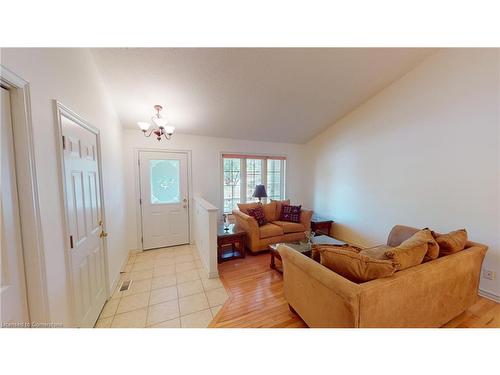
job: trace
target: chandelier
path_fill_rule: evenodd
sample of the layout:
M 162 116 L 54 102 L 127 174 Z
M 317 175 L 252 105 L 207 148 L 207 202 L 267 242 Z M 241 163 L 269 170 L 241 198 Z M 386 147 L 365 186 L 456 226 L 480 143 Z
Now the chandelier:
M 147 122 L 138 122 L 137 124 L 142 131 L 145 137 L 149 137 L 153 134 L 155 135 L 158 141 L 161 141 L 163 135 L 167 140 L 170 140 L 175 130 L 175 126 L 167 125 L 166 119 L 159 112 L 164 108 L 160 105 L 155 105 L 154 108 L 156 113 L 151 119 L 151 123 Z M 153 125 L 153 128 L 150 127 Z

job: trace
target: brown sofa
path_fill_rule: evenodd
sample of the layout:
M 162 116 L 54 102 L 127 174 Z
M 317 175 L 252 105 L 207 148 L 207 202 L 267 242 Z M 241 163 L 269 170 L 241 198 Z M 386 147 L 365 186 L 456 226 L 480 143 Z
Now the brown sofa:
M 255 219 L 247 214 L 239 210 L 232 210 L 237 226 L 243 229 L 247 234 L 247 240 L 246 242 L 247 248 L 253 252 L 260 252 L 268 249 L 268 245 L 283 242 L 293 242 L 305 239 L 305 231 L 310 230 L 311 225 L 312 211 L 308 210 L 301 210 L 300 223 L 295 223 L 278 220 L 281 209 L 280 202 L 273 202 L 267 204 L 263 204 L 265 216 L 268 223 L 259 227 Z M 248 205 L 240 205 L 241 210 L 257 205 L 255 204 Z M 241 206 L 248 206 L 244 208 Z
M 486 245 L 468 241 L 464 250 L 454 254 L 444 256 L 398 272 L 391 276 L 359 284 L 350 281 L 311 259 L 284 245 L 279 247 L 284 269 L 284 293 L 289 304 L 310 327 L 440 327 L 469 308 L 477 300 L 481 266 L 487 249 Z M 393 246 L 397 246 L 416 232 L 415 228 L 396 226 L 390 233 L 387 244 Z

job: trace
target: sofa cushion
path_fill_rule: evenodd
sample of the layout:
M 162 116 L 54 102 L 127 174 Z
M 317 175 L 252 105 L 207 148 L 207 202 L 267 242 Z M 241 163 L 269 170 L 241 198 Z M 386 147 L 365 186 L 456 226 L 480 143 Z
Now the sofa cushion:
M 438 234 L 434 233 L 436 241 L 439 245 L 440 251 L 441 256 L 452 254 L 460 251 L 464 249 L 466 245 L 468 237 L 466 229 L 461 229 L 445 234 Z
M 417 239 L 425 241 L 428 243 L 428 249 L 426 254 L 424 257 L 424 261 L 427 261 L 435 259 L 439 256 L 440 247 L 434 238 L 431 231 L 427 228 L 426 228 L 417 232 L 412 238 Z
M 417 233 L 402 243 L 398 246 L 386 251 L 385 254 L 388 258 L 393 260 L 398 270 L 403 270 L 417 265 L 422 263 L 424 257 L 428 250 L 428 242 L 424 240 L 420 239 Z
M 290 201 L 289 199 L 285 200 L 272 200 L 271 198 L 271 203 L 274 202 L 276 203 L 276 208 L 273 220 L 270 221 L 274 221 L 279 220 L 281 213 L 282 205 L 290 205 Z
M 254 203 L 238 203 L 237 205 L 240 211 L 246 214 L 248 214 L 248 210 L 251 209 L 253 209 L 259 206 L 261 206 L 261 203 L 257 202 L 252 202 Z
M 380 245 L 378 246 L 377 246 L 361 250 L 359 253 L 362 255 L 367 256 L 371 258 L 382 260 L 389 260 L 389 259 L 385 254 L 386 251 L 393 249 L 393 248 L 387 245 Z
M 284 233 L 304 232 L 305 228 L 303 224 L 299 223 L 290 222 L 284 221 L 273 221 L 272 223 L 279 226 L 283 229 Z
M 400 245 L 404 241 L 408 239 L 412 236 L 419 231 L 418 229 L 406 226 L 400 225 L 395 225 L 392 229 L 388 236 L 387 245 L 392 247 L 396 247 Z
M 265 216 L 264 211 L 261 205 L 257 206 L 258 207 L 248 209 L 248 215 L 254 217 L 256 220 L 259 226 L 261 226 L 267 224 L 267 221 Z
M 358 253 L 362 250 L 361 249 L 347 244 L 340 245 L 334 244 L 312 244 L 311 249 L 311 258 L 316 261 L 320 263 L 320 251 L 323 249 L 328 249 L 330 248 L 335 249 L 339 249 L 353 251 Z
M 283 229 L 279 226 L 271 223 L 266 224 L 259 227 L 259 235 L 261 239 L 271 237 L 283 235 L 284 233 Z
M 268 222 L 270 222 L 276 220 L 275 218 L 277 202 L 273 201 L 272 202 L 265 204 L 262 205 L 264 212 L 265 217 Z
M 286 221 L 290 222 L 299 223 L 300 221 L 301 209 L 301 205 L 296 206 L 294 205 L 282 205 L 281 213 L 280 216 L 279 221 Z
M 392 261 L 375 259 L 361 254 L 349 249 L 343 248 L 324 247 L 320 249 L 320 263 L 336 273 L 354 282 L 359 283 L 368 281 L 379 278 L 391 276 L 396 270 L 395 266 Z

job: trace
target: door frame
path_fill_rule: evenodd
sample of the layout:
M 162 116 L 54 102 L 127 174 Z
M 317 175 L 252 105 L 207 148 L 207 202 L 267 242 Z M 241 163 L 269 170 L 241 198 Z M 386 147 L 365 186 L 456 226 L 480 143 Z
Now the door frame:
M 89 123 L 74 111 L 54 98 L 53 102 L 55 119 L 56 152 L 58 160 L 58 175 L 63 222 L 63 242 L 65 246 L 65 260 L 67 284 L 69 287 L 69 295 L 72 324 L 76 325 L 76 318 L 73 284 L 73 275 L 71 263 L 71 252 L 69 226 L 69 221 L 67 215 L 68 210 L 67 203 L 67 196 L 65 184 L 65 173 L 63 147 L 62 116 L 66 117 L 84 129 L 96 135 L 96 147 L 98 170 L 100 176 L 99 181 L 101 212 L 102 228 L 106 233 L 106 219 L 104 201 L 103 176 L 102 171 L 101 150 L 100 131 Z M 106 300 L 111 296 L 109 281 L 109 275 L 107 239 L 103 236 L 101 243 L 103 247 L 104 261 L 105 286 Z
M 192 150 L 174 149 L 144 148 L 134 148 L 134 166 L 135 188 L 136 223 L 137 240 L 136 241 L 136 249 L 140 251 L 145 251 L 141 239 L 142 233 L 142 209 L 140 204 L 141 192 L 140 177 L 139 160 L 141 152 L 151 152 L 172 153 L 185 154 L 187 157 L 187 172 L 188 196 L 188 238 L 189 244 L 193 244 L 193 237 L 192 235 L 194 226 L 193 221 L 193 216 L 192 211 L 193 207 L 192 172 Z
M 24 270 L 26 281 L 26 291 L 29 317 L 31 326 L 35 326 L 40 323 L 49 323 L 50 321 L 44 250 L 44 244 L 39 205 L 39 200 L 34 143 L 30 96 L 30 83 L 0 64 L 0 83 L 10 92 L 15 160 L 16 179 L 18 195 L 19 213 L 22 225 L 21 230 L 22 248 L 24 260 Z

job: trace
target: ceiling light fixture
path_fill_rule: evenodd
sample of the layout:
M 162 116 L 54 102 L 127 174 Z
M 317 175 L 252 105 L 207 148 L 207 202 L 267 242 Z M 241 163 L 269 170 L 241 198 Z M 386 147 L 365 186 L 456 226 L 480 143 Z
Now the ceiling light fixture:
M 149 137 L 154 133 L 158 141 L 161 141 L 163 135 L 167 140 L 170 140 L 175 130 L 175 126 L 167 125 L 166 119 L 159 112 L 164 108 L 160 105 L 155 105 L 154 107 L 156 114 L 151 118 L 151 122 L 155 126 L 148 132 L 151 126 L 151 124 L 147 122 L 138 122 L 137 124 L 143 133 L 145 137 Z

